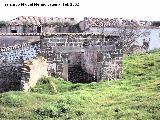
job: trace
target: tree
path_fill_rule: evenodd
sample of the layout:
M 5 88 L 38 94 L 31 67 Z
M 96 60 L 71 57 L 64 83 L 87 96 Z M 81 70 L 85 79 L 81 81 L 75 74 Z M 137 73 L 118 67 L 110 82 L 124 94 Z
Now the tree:
M 149 27 L 141 26 L 135 21 L 133 22 L 129 22 L 124 24 L 122 23 L 123 24 L 119 26 L 116 32 L 119 36 L 120 38 L 123 42 L 123 51 L 124 53 L 128 53 L 133 52 L 131 48 L 138 43 L 137 39 L 140 37 L 146 37 L 150 35 L 150 30 L 147 28 Z M 145 46 L 144 47 L 145 49 Z

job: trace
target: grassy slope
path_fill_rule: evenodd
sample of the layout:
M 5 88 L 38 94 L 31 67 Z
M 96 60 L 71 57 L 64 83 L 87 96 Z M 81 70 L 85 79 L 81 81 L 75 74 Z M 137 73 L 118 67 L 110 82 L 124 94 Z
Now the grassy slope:
M 90 119 L 93 120 L 114 120 L 118 119 L 125 120 L 160 120 L 160 56 L 160 50 L 152 53 L 144 55 L 136 55 L 126 56 L 124 62 L 124 71 L 123 76 L 121 80 L 113 81 L 103 81 L 99 83 L 83 84 L 74 84 L 53 78 L 45 78 L 40 81 L 35 88 L 32 89 L 31 92 L 26 93 L 22 92 L 9 92 L 0 94 L 0 119 L 11 119 L 15 120 L 16 119 L 29 120 L 42 119 L 46 120 L 51 119 L 60 120 L 71 119 L 75 120 L 79 119 L 86 120 Z

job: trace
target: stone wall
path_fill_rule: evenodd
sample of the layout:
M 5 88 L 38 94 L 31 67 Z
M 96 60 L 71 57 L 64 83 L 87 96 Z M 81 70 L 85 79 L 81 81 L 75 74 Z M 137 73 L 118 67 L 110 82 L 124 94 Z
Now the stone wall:
M 76 28 L 75 25 L 63 24 L 65 25 L 59 24 L 60 25 L 56 24 L 58 25 L 54 24 L 56 25 L 34 25 L 30 26 L 24 25 L 12 25 L 1 27 L 0 28 L 0 33 L 69 33 L 70 31 L 74 31 L 76 30 L 77 32 L 77 29 L 74 28 Z
M 27 91 L 31 88 L 34 87 L 39 79 L 45 76 L 48 76 L 48 65 L 47 60 L 42 57 L 37 57 L 39 58 L 28 61 L 24 61 L 23 67 L 22 70 L 23 74 L 21 80 L 21 88 L 23 91 Z
M 20 90 L 21 88 L 21 81 L 22 71 L 22 67 L 20 66 L 10 65 L 6 65 L 8 66 L 1 66 L 0 69 L 0 92 L 8 91 L 13 90 Z
M 18 64 L 19 63 L 14 64 L 14 63 L 7 64 L 2 66 L 1 64 L 0 69 L 0 92 L 4 92 L 14 90 L 20 90 L 27 91 L 31 88 L 34 87 L 39 79 L 44 76 L 48 76 L 48 70 L 47 72 L 48 65 L 45 59 L 39 57 L 39 58 L 29 61 L 25 61 Z
M 92 82 L 102 80 L 111 79 L 115 79 L 119 77 L 121 72 L 122 59 L 123 55 L 122 50 L 122 42 L 118 36 L 112 36 L 103 34 L 79 33 L 62 33 L 53 34 L 42 36 L 40 41 L 30 43 L 19 46 L 8 47 L 3 49 L 2 47 L 0 50 L 1 64 L 13 63 L 21 62 L 25 60 L 31 60 L 35 58 L 39 55 L 43 56 L 47 60 L 48 64 L 48 71 L 49 75 L 62 77 L 67 80 L 74 82 Z
M 3 35 L 1 36 L 0 37 L 0 47 L 5 47 L 19 45 L 26 43 L 30 42 L 28 43 L 38 41 L 40 40 L 40 36 L 22 36 L 18 35 L 20 36 L 16 36 L 10 35 L 11 36 Z
M 41 40 L 43 41 L 41 45 L 41 54 L 47 58 L 45 59 L 48 59 L 51 68 L 55 68 L 54 73 L 62 77 L 67 78 L 66 76 L 68 76 L 68 80 L 74 82 L 91 82 L 100 80 L 111 79 L 115 79 L 119 77 L 121 73 L 122 61 L 123 54 L 122 51 L 122 41 L 117 37 L 119 36 L 113 36 L 98 34 L 54 34 L 50 36 L 46 36 Z M 64 68 L 66 72 L 66 69 L 64 66 L 68 66 L 67 70 L 68 74 L 64 74 Z M 67 75 L 65 76 L 62 75 Z
M 38 54 L 39 52 L 40 54 L 40 43 L 38 42 L 33 42 L 29 43 L 25 43 L 18 45 L 11 46 L 7 47 L 0 48 L 0 62 L 1 64 L 12 63 L 16 63 L 22 60 L 31 60 L 35 58 Z

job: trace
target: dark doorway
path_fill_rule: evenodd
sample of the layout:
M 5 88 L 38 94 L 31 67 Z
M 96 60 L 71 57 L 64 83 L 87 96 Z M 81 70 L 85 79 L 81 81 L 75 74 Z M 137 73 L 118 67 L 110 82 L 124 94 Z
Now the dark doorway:
M 17 30 L 11 30 L 11 33 L 17 33 Z
M 84 53 L 80 52 L 73 52 L 69 54 L 68 59 L 68 80 L 74 83 L 87 83 L 94 82 L 98 81 L 94 78 L 98 78 L 93 74 L 95 73 L 91 74 L 93 73 L 87 69 L 86 68 L 84 61 Z
M 89 74 L 85 71 L 84 71 L 80 65 L 73 65 L 75 66 L 69 65 L 68 68 L 68 80 L 74 83 L 88 83 L 95 82 L 95 80 L 93 76 L 94 75 Z
M 41 33 L 41 27 L 39 25 L 37 28 L 37 33 Z
M 26 33 L 27 29 L 27 26 L 25 25 L 23 25 L 23 33 Z

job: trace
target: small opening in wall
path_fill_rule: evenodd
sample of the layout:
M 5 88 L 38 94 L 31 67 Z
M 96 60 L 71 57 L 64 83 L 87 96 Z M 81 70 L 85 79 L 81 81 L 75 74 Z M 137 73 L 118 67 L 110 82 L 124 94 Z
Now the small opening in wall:
M 41 27 L 39 25 L 37 28 L 37 33 L 41 33 Z
M 95 82 L 95 80 L 93 76 L 93 74 L 90 74 L 88 73 L 84 70 L 83 69 L 81 66 L 82 65 L 69 65 L 68 70 L 68 77 L 69 81 L 73 82 L 74 83 L 86 83 Z
M 11 33 L 17 33 L 17 30 L 11 30 Z

